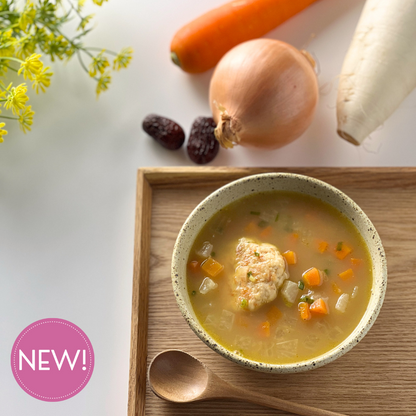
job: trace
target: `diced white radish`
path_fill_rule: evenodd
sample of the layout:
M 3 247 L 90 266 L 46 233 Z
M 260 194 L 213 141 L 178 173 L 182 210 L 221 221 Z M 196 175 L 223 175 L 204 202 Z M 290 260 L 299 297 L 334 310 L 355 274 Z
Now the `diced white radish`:
M 358 290 L 358 286 L 355 286 L 353 289 L 351 296 L 351 298 L 355 298 L 357 296 Z
M 229 311 L 224 309 L 221 315 L 219 327 L 220 329 L 230 331 L 232 328 L 234 323 L 235 315 L 235 314 Z
M 205 294 L 214 289 L 218 287 L 218 284 L 208 277 L 205 277 L 200 286 L 199 290 L 201 294 Z
M 341 73 L 338 91 L 337 106 L 338 133 L 341 137 L 354 144 L 358 145 L 393 113 L 404 99 L 416 86 L 416 0 L 367 0 L 364 7 L 349 49 L 344 61 Z
M 298 284 L 292 281 L 288 280 L 286 280 L 283 284 L 281 288 L 281 295 L 284 301 L 287 306 L 292 306 L 296 300 L 297 297 L 299 292 Z
M 211 255 L 213 249 L 213 245 L 209 242 L 207 241 L 205 242 L 204 242 L 202 246 L 196 253 L 198 255 L 202 257 L 207 258 Z
M 348 303 L 349 299 L 349 295 L 344 293 L 342 294 L 341 294 L 336 303 L 335 308 L 336 310 L 342 313 L 345 313 Z

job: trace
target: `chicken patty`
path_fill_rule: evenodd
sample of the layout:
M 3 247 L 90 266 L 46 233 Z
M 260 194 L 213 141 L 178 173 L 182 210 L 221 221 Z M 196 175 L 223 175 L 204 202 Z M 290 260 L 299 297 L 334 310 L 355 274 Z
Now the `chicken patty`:
M 258 244 L 251 240 L 244 238 L 240 238 L 236 250 L 236 267 L 234 277 L 234 282 L 236 285 L 235 293 L 237 300 L 237 305 L 242 307 L 248 310 L 253 311 L 274 300 L 277 296 L 278 290 L 285 280 L 289 278 L 289 274 L 287 270 L 285 260 L 278 250 L 274 245 L 264 243 Z

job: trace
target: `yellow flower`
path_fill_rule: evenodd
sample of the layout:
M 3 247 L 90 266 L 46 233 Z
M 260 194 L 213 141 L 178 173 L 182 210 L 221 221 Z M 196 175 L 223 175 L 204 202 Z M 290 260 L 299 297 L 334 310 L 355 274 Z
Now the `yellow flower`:
M 17 42 L 15 44 L 15 51 L 16 57 L 20 59 L 24 59 L 35 52 L 36 44 L 33 39 L 28 36 L 25 36 L 27 37 L 22 38 Z
M 108 72 L 104 74 L 99 78 L 96 89 L 97 97 L 98 99 L 99 94 L 102 92 L 107 90 L 109 85 L 111 81 L 111 77 L 109 72 Z
M 105 68 L 109 66 L 110 65 L 107 58 L 102 54 L 106 51 L 105 50 L 104 48 L 97 56 L 92 58 L 92 61 L 89 67 L 89 75 L 94 78 L 97 73 L 97 70 L 100 74 L 104 74 Z
M 26 32 L 27 26 L 32 24 L 34 21 L 36 14 L 36 10 L 34 7 L 33 3 L 28 3 L 25 7 L 19 18 L 19 25 L 20 29 L 24 32 Z
M 29 131 L 31 130 L 31 126 L 33 123 L 33 116 L 35 113 L 31 110 L 31 106 L 29 106 L 25 108 L 25 109 L 19 116 L 19 121 L 20 127 L 25 134 L 27 130 Z
M 104 1 L 108 1 L 106 0 L 93 0 L 93 3 L 99 6 L 100 6 L 102 5 Z
M 127 68 L 132 58 L 133 49 L 130 47 L 126 47 L 128 48 L 123 48 L 113 61 L 113 69 L 117 70 L 117 71 L 121 69 L 122 68 Z
M 5 31 L 0 34 L 0 55 L 1 57 L 8 56 L 13 56 L 14 51 L 14 47 L 13 45 L 16 39 L 12 37 L 13 30 L 12 32 L 11 28 L 10 30 Z
M 47 67 L 45 68 L 35 75 L 32 86 L 35 89 L 37 94 L 39 92 L 39 88 L 44 92 L 45 92 L 45 88 L 49 87 L 51 82 L 50 78 L 53 74 L 53 72 L 47 72 L 50 68 L 51 67 Z
M 26 95 L 27 89 L 26 84 L 20 84 L 19 86 L 11 88 L 10 92 L 9 90 L 12 84 L 11 83 L 7 89 L 9 93 L 6 99 L 4 106 L 7 109 L 12 109 L 13 114 L 17 115 L 20 111 L 25 109 L 26 105 L 26 101 L 30 98 Z
M 94 14 L 90 14 L 83 18 L 82 18 L 80 23 L 77 29 L 78 30 L 84 30 L 87 25 L 88 25 L 90 21 L 94 16 Z
M 83 7 L 86 1 L 87 0 L 78 0 L 78 7 L 81 8 Z
M 2 136 L 7 135 L 8 133 L 7 131 L 2 129 L 5 125 L 5 123 L 0 123 L 0 143 L 2 143 L 4 141 Z
M 25 80 L 26 79 L 33 80 L 34 76 L 39 73 L 42 69 L 43 67 L 43 63 L 38 59 L 42 56 L 39 54 L 32 54 L 30 57 L 26 58 L 25 62 L 22 63 L 18 73 L 19 76 L 23 70 L 23 75 Z

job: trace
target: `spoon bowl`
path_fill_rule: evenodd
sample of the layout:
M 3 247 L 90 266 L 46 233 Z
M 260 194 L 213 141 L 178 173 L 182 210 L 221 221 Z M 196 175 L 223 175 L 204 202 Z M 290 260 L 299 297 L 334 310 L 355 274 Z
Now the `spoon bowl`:
M 153 392 L 160 397 L 166 400 L 179 403 L 195 401 L 201 396 L 206 389 L 208 384 L 208 374 L 207 369 L 204 364 L 192 356 L 179 350 L 167 350 L 157 355 L 152 361 L 149 367 L 148 374 L 148 378 L 150 386 Z
M 170 402 L 183 403 L 215 399 L 231 399 L 245 401 L 305 416 L 347 416 L 338 413 L 299 404 L 236 387 L 226 382 L 216 375 L 203 363 L 191 355 L 181 350 L 166 350 L 155 356 L 149 365 L 148 374 L 148 380 L 151 390 L 159 397 Z

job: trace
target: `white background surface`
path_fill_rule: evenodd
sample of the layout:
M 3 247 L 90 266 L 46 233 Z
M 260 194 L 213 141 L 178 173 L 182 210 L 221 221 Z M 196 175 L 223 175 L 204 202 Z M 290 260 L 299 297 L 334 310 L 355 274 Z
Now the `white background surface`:
M 199 115 L 209 116 L 208 87 L 212 71 L 196 76 L 187 75 L 169 61 L 169 43 L 175 31 L 190 20 L 212 7 L 222 4 L 224 0 L 111 0 L 101 8 L 94 8 L 97 26 L 87 39 L 89 45 L 118 50 L 125 46 L 132 46 L 136 52 L 130 68 L 115 75 L 109 91 L 96 100 L 94 82 L 83 72 L 75 59 L 66 65 L 55 62 L 53 82 L 46 95 L 32 96 L 31 101 L 37 113 L 31 134 L 23 135 L 17 128 L 10 129 L 0 150 L 0 415 L 41 416 L 126 415 L 127 405 L 136 169 L 145 166 L 181 166 L 192 165 L 184 149 L 172 153 L 160 147 L 141 130 L 141 120 L 152 111 L 173 118 L 189 132 L 192 121 Z M 416 94 L 412 93 L 391 118 L 360 147 L 355 147 L 336 136 L 335 102 L 338 75 L 363 4 L 362 0 L 321 0 L 268 35 L 286 41 L 301 49 L 306 43 L 319 62 L 320 101 L 314 122 L 300 139 L 284 148 L 273 152 L 249 151 L 244 149 L 222 150 L 211 166 L 416 166 L 416 160 Z M 52 317 L 66 319 L 81 327 L 93 343 L 96 362 L 93 376 L 84 390 L 69 400 L 53 403 L 39 401 L 24 393 L 14 380 L 10 367 L 10 352 L 17 335 L 28 325 L 37 320 Z

